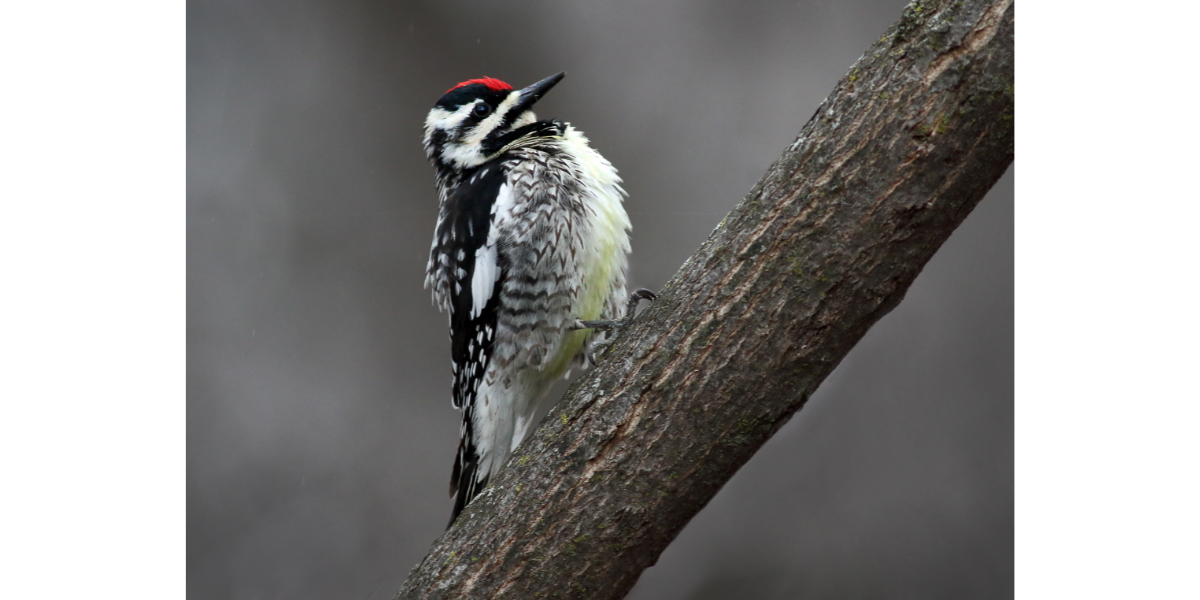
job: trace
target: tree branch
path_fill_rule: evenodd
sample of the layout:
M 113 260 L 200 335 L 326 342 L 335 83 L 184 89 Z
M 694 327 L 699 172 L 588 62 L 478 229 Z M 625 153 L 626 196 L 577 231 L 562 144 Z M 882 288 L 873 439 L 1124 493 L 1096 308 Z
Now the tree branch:
M 796 140 L 614 345 L 600 365 L 574 385 L 486 491 L 472 503 L 411 574 L 396 598 L 620 598 L 677 534 L 774 432 L 790 419 L 867 330 L 898 304 L 921 269 L 1013 161 L 1013 8 L 1011 0 L 918 0 L 861 58 L 818 109 Z

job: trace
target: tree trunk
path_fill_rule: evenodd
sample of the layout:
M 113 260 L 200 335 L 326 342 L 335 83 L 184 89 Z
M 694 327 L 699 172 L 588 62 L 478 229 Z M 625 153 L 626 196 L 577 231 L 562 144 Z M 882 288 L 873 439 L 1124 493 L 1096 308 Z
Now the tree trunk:
M 410 575 L 396 598 L 621 598 L 678 533 L 775 431 L 785 424 L 872 325 L 899 303 L 919 271 L 1013 161 L 1013 8 L 1011 0 L 918 0 L 857 62 L 818 109 L 794 142 L 600 361 L 601 365 L 577 381 L 484 493 L 477 497 Z

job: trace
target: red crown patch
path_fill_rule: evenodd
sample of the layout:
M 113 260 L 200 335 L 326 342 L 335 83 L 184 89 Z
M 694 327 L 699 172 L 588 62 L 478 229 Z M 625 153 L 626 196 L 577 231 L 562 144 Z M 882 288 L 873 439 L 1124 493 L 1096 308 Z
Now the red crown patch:
M 487 77 L 477 79 L 473 79 L 462 82 L 451 88 L 447 92 L 469 85 L 478 83 L 484 85 L 488 88 L 494 91 L 500 91 L 513 90 L 512 86 L 498 79 Z

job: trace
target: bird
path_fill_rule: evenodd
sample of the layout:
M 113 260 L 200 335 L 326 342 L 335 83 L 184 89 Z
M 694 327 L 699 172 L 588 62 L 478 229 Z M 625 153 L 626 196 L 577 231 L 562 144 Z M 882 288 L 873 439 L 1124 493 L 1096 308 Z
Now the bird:
M 424 281 L 438 309 L 448 314 L 452 357 L 452 406 L 462 410 L 460 437 L 449 488 L 455 503 L 448 528 L 453 525 L 465 507 L 494 478 L 529 431 L 538 405 L 554 382 L 595 357 L 589 352 L 605 342 L 599 338 L 632 318 L 637 298 L 653 299 L 645 289 L 625 298 L 631 225 L 623 204 L 626 195 L 615 167 L 594 149 L 583 133 L 565 121 L 539 120 L 531 108 L 566 75 L 563 71 L 519 90 L 491 76 L 466 80 L 449 89 L 431 109 L 425 121 L 423 147 L 434 169 L 439 211 Z

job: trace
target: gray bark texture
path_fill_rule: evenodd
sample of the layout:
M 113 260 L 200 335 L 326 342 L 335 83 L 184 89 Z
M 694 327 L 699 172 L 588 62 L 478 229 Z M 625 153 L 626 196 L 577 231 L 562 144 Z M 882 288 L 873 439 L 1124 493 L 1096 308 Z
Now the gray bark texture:
M 409 576 L 396 598 L 622 598 L 683 528 L 773 433 L 789 420 L 872 325 L 896 306 L 926 263 L 1010 165 L 1014 155 L 1014 8 L 1011 0 L 918 0 L 856 63 L 802 129 L 797 139 L 604 355 L 599 366 L 575 383 L 486 491 L 476 498 Z

